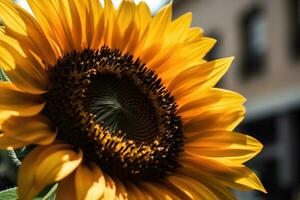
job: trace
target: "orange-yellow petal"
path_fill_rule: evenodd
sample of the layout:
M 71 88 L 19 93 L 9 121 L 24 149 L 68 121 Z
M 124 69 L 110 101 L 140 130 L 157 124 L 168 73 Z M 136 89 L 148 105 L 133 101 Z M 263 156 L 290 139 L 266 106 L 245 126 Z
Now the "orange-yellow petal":
M 44 116 L 40 115 L 35 115 L 37 116 L 27 117 L 11 117 L 5 121 L 2 125 L 3 130 L 4 134 L 11 138 L 30 144 L 34 144 L 47 145 L 51 144 L 54 140 L 56 136 L 56 130 L 54 126 L 49 119 Z
M 48 82 L 48 77 L 44 68 L 44 65 L 38 57 L 34 54 L 26 49 L 23 49 L 18 41 L 6 35 L 0 35 L 0 54 L 2 55 L 0 59 L 0 64 L 2 68 L 8 77 L 10 81 L 14 83 L 18 87 L 26 92 L 38 94 L 43 93 L 47 90 Z
M 99 48 L 100 42 L 102 40 L 103 32 L 104 18 L 103 13 L 103 9 L 101 5 L 99 0 L 91 0 L 86 2 L 89 5 L 85 6 L 89 9 L 85 9 L 87 10 L 87 16 L 89 16 L 85 18 L 87 24 L 89 24 L 90 29 L 89 27 L 90 32 L 84 31 L 82 32 L 86 32 L 87 35 L 88 33 L 87 40 L 87 45 L 92 48 Z
M 35 95 L 27 93 L 21 92 L 14 84 L 6 82 L 0 82 L 0 110 L 7 110 L 15 112 L 19 115 L 24 116 L 30 116 L 38 114 L 44 107 L 44 102 L 43 98 L 39 95 Z
M 58 1 L 53 0 L 45 1 L 33 0 L 29 0 L 27 1 L 37 20 L 48 40 L 52 42 L 59 47 L 60 55 L 57 56 L 62 56 L 62 54 L 69 52 L 73 49 L 71 47 L 72 43 L 70 41 L 72 38 L 69 31 L 68 33 L 66 29 L 70 27 L 64 27 L 66 21 L 61 21 L 60 16 L 57 5 Z
M 207 200 L 205 199 L 214 200 L 218 200 L 218 198 L 215 194 L 202 184 L 199 182 L 193 179 L 186 176 L 178 175 L 173 175 L 171 176 L 167 176 L 166 178 L 166 182 L 170 185 L 174 187 L 183 193 L 189 198 L 187 199 L 200 199 Z
M 129 42 L 133 42 L 135 40 L 130 40 L 132 35 L 135 35 L 136 31 L 134 18 L 135 16 L 135 12 L 134 5 L 133 1 L 127 0 L 122 2 L 116 12 L 116 22 L 114 27 L 114 31 L 117 31 L 119 36 L 115 36 L 111 47 L 113 48 L 117 48 L 124 52 L 126 52 L 126 50 L 125 49 Z M 132 45 L 134 44 L 129 44 Z
M 141 190 L 141 188 L 139 188 L 134 184 L 130 182 L 127 182 L 126 185 L 127 192 L 128 194 L 128 198 L 134 200 L 147 200 L 152 198 L 150 197 L 148 193 Z
M 82 6 L 83 2 L 84 1 L 76 1 L 67 0 L 63 1 L 52 1 L 52 3 L 57 9 L 57 15 L 59 16 L 63 30 L 63 33 L 65 36 L 68 49 L 73 50 L 81 51 L 82 47 L 83 30 L 87 32 L 90 32 L 90 30 L 86 30 L 81 24 L 82 20 L 86 20 L 85 15 L 83 19 L 82 17 L 81 19 L 81 13 L 79 13 L 83 11 L 85 12 L 84 6 Z M 77 2 L 81 2 L 77 4 L 76 5 Z
M 128 200 L 128 194 L 124 185 L 120 180 L 116 179 L 115 178 L 116 190 L 116 195 L 115 199 L 118 200 Z
M 103 172 L 105 179 L 105 185 L 104 192 L 102 198 L 104 200 L 115 199 L 116 195 L 116 185 L 114 180 L 108 175 L 104 173 Z
M 6 31 L 8 35 L 14 38 L 20 42 L 22 47 L 27 49 L 42 58 L 42 60 L 50 64 L 54 64 L 56 62 L 56 58 L 55 53 L 41 28 L 36 21 L 34 17 L 27 12 L 17 4 L 12 1 L 8 0 L 0 0 L 0 18 L 3 20 L 7 30 Z
M 201 114 L 205 114 L 209 112 L 219 112 L 221 113 L 231 109 L 238 109 L 243 110 L 244 106 L 243 105 L 246 100 L 244 97 L 237 93 L 227 90 L 220 89 L 216 88 L 211 88 L 213 89 L 206 90 L 198 93 L 198 95 L 191 96 L 180 104 L 179 103 L 178 113 L 181 117 L 184 122 L 188 121 Z
M 145 41 L 143 44 L 143 49 L 147 49 L 149 47 L 153 45 L 153 41 L 157 42 L 158 44 L 163 38 L 164 40 L 164 34 L 166 33 L 165 28 L 171 22 L 172 14 L 172 5 L 170 2 L 169 4 L 165 6 L 161 9 L 158 12 L 152 19 L 149 27 L 148 34 L 145 39 Z
M 237 133 L 225 131 L 212 131 L 208 132 L 202 132 L 190 138 L 187 135 L 187 140 L 185 146 L 185 151 L 195 154 L 209 157 L 218 161 L 225 162 L 230 161 L 228 162 L 233 162 L 241 164 L 249 160 L 258 154 L 262 149 L 262 144 L 258 141 L 252 137 L 245 135 Z
M 197 41 L 203 36 L 203 32 L 204 32 L 202 28 L 197 27 L 194 27 L 190 28 L 188 32 L 185 36 L 185 42 L 190 42 Z
M 179 106 L 178 112 L 182 119 L 184 126 L 184 130 L 187 136 L 197 135 L 197 134 L 205 131 L 220 130 L 224 130 L 231 131 L 244 119 L 245 113 L 245 108 L 243 104 L 246 100 L 242 96 L 236 93 L 229 91 L 228 91 L 215 88 L 203 91 L 203 93 L 199 93 L 199 97 L 193 96 L 188 96 L 191 98 L 183 101 L 177 102 Z
M 74 151 L 71 145 L 59 144 L 56 144 L 48 146 L 41 146 L 37 147 L 28 154 L 23 161 L 20 167 L 18 177 L 18 192 L 20 199 L 25 200 L 30 200 L 36 195 L 44 188 L 52 183 L 56 182 L 61 180 L 73 172 L 80 164 L 83 156 L 81 151 L 78 152 Z
M 141 34 L 144 33 L 144 32 L 147 28 L 148 27 L 151 20 L 151 14 L 150 10 L 148 6 L 144 1 L 140 1 L 136 8 L 136 13 L 135 20 L 138 26 L 138 30 L 139 30 Z
M 234 109 L 228 110 L 224 112 L 210 112 L 198 115 L 198 116 L 190 120 L 184 124 L 184 132 L 187 134 L 193 134 L 205 131 L 222 130 L 232 131 L 244 118 L 245 112 L 245 108 L 241 109 L 235 108 Z
M 2 110 L 0 112 L 0 132 L 2 129 L 2 123 L 6 120 L 12 116 L 15 116 L 19 114 L 17 112 Z
M 200 65 L 207 62 L 203 58 L 209 51 L 213 47 L 216 42 L 215 39 L 205 37 L 201 37 L 200 39 L 195 41 L 189 42 L 183 42 L 176 45 L 167 52 L 171 54 L 168 60 L 160 66 L 157 65 L 157 73 L 162 77 L 164 84 L 168 87 L 170 83 L 177 75 L 190 68 L 196 66 Z
M 220 184 L 219 179 L 217 179 L 207 174 L 202 173 L 201 171 L 194 166 L 190 166 L 186 165 L 185 166 L 179 169 L 178 173 L 189 177 L 198 181 L 204 185 L 216 195 L 219 199 L 230 200 L 236 200 L 236 199 L 232 192 L 221 183 Z
M 0 149 L 12 150 L 15 149 L 21 148 L 29 145 L 30 143 L 31 142 L 26 142 L 14 139 L 15 138 L 12 138 L 5 134 L 1 133 L 0 136 Z
M 166 46 L 171 45 L 175 43 L 183 42 L 184 38 L 184 34 L 185 35 L 189 32 L 192 21 L 192 14 L 193 13 L 189 12 L 185 14 L 172 21 L 168 28 L 168 32 L 167 34 L 169 38 L 169 40 L 165 40 Z
M 144 182 L 146 181 L 139 183 L 139 187 L 145 190 L 142 191 L 144 192 L 148 192 L 148 193 L 153 199 L 170 200 L 178 200 L 182 199 L 180 196 L 180 195 L 175 194 L 175 192 L 171 190 L 167 187 L 166 188 L 163 184 L 156 182 L 158 183 L 154 182 L 153 183 L 149 182 Z
M 75 173 L 75 185 L 77 197 L 77 199 L 84 200 L 100 200 L 103 195 L 105 188 L 105 178 L 101 170 L 97 165 L 93 163 L 90 163 L 85 165 L 83 164 L 78 167 Z
M 114 38 L 114 34 L 118 34 L 118 32 L 113 30 L 115 25 L 115 10 L 113 4 L 111 0 L 104 0 L 104 8 L 105 28 L 103 29 L 104 33 L 103 39 L 103 43 L 109 46 L 113 43 Z
M 75 183 L 75 174 L 74 172 L 68 176 L 60 181 L 59 184 L 56 194 L 56 200 L 66 200 L 68 199 L 73 200 L 77 200 L 76 194 Z
M 183 166 L 193 166 L 199 170 L 202 173 L 208 174 L 208 175 L 217 179 L 222 183 L 228 187 L 229 187 L 241 190 L 254 190 L 252 189 L 263 191 L 261 192 L 266 192 L 263 186 L 258 178 L 255 173 L 243 165 L 230 162 L 229 161 L 225 162 L 220 162 L 212 158 L 186 152 L 181 154 L 180 161 Z
M 98 0 L 92 0 L 91 2 L 94 13 L 94 17 L 95 17 L 94 21 L 95 25 L 93 36 L 93 39 L 91 44 L 91 48 L 93 49 L 97 49 L 101 48 L 104 34 L 105 20 L 104 11 L 103 13 L 103 8 L 100 4 L 100 1 Z
M 234 58 L 225 58 L 205 63 L 200 65 L 189 68 L 179 74 L 173 79 L 168 88 L 169 91 L 171 91 L 175 98 L 179 101 L 184 97 L 190 94 L 199 88 L 204 89 L 212 88 L 220 79 L 225 73 L 228 69 L 233 59 Z

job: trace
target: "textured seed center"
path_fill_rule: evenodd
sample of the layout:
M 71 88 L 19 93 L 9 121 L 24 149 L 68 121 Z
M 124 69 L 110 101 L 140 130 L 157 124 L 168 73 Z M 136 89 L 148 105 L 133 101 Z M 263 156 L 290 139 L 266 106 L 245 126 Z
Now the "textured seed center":
M 58 139 L 70 144 L 84 152 L 84 162 L 95 162 L 103 170 L 113 177 L 131 179 L 157 179 L 179 167 L 177 159 L 182 147 L 183 141 L 182 126 L 180 117 L 176 115 L 176 103 L 172 95 L 168 92 L 155 72 L 149 69 L 138 60 L 133 60 L 133 57 L 127 54 L 124 55 L 118 51 L 104 47 L 99 50 L 86 49 L 82 52 L 72 52 L 59 59 L 54 66 L 49 66 L 47 70 L 49 75 L 50 83 L 48 93 L 44 95 L 46 103 L 43 113 L 53 121 L 58 129 Z
M 157 118 L 158 117 L 152 101 L 139 87 L 135 85 L 133 80 L 128 77 L 122 77 L 122 74 L 118 77 L 111 73 L 109 74 L 103 74 L 93 77 L 91 81 L 91 85 L 86 93 L 86 97 L 84 100 L 84 104 L 86 111 L 95 115 L 96 122 L 102 125 L 105 129 L 112 133 L 117 133 L 119 132 L 126 133 L 127 138 L 142 141 L 150 140 L 159 133 Z

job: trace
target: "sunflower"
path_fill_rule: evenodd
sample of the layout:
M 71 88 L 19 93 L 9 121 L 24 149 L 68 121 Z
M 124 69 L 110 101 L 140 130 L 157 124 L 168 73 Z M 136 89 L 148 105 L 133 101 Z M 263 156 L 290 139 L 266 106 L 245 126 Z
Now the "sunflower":
M 28 13 L 10 0 L 0 0 L 0 18 L 5 22 L 0 32 L 0 64 L 10 81 L 0 83 L 0 127 L 0 149 L 16 149 L 27 146 L 32 149 L 22 161 L 18 175 L 18 192 L 20 200 L 31 200 L 47 186 L 58 182 L 57 199 L 69 200 L 126 199 L 236 199 L 229 189 L 266 191 L 257 176 L 243 164 L 261 151 L 262 146 L 255 138 L 232 131 L 243 119 L 245 112 L 244 104 L 245 100 L 240 94 L 214 87 L 230 66 L 233 58 L 226 58 L 207 62 L 204 57 L 215 43 L 215 39 L 204 37 L 202 29 L 190 27 L 192 15 L 188 13 L 172 21 L 172 4 L 165 5 L 156 15 L 152 16 L 146 4 L 142 2 L 137 5 L 131 0 L 124 0 L 118 8 L 114 8 L 111 0 L 106 0 L 103 5 L 97 0 L 27 0 L 35 16 Z

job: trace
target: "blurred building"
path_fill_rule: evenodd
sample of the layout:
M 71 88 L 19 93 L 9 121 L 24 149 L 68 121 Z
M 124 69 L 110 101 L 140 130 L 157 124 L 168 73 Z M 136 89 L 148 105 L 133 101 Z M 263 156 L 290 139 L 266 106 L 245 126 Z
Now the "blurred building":
M 174 14 L 178 16 L 190 10 L 193 14 L 193 25 L 202 27 L 205 31 L 205 35 L 216 38 L 218 42 L 211 53 L 206 58 L 211 59 L 235 55 L 236 59 L 230 70 L 220 83 L 221 87 L 237 91 L 244 95 L 248 100 L 246 104 L 247 110 L 246 121 L 238 128 L 243 132 L 255 136 L 264 144 L 264 151 L 248 165 L 256 169 L 269 193 L 266 195 L 256 192 L 239 193 L 240 199 L 281 199 L 300 199 L 300 176 L 299 172 L 300 160 L 299 156 L 300 128 L 300 0 L 215 0 L 185 0 L 175 2 Z

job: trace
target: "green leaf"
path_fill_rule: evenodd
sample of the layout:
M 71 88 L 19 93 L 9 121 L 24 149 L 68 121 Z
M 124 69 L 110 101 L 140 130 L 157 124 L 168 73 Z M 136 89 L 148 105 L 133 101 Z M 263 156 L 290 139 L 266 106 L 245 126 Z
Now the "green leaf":
M 0 192 L 0 200 L 18 200 L 17 189 L 18 188 L 12 188 L 10 189 L 5 190 L 1 191 Z
M 16 187 L 13 188 L 1 191 L 0 192 L 0 200 L 18 200 L 17 189 Z M 55 184 L 47 193 L 44 197 L 37 197 L 32 200 L 55 200 L 56 196 L 56 191 L 58 187 L 58 184 Z
M 0 69 L 0 81 L 8 81 L 8 77 L 7 77 L 1 68 Z M 1 200 L 1 199 L 0 198 L 0 200 Z
M 13 150 L 8 150 L 8 154 L 12 161 L 16 166 L 18 166 L 22 163 L 21 162 L 18 158 L 15 151 Z
M 13 163 L 17 166 L 19 166 L 22 162 L 22 161 L 27 154 L 32 150 L 33 146 L 26 146 L 28 147 L 24 147 L 19 149 L 14 150 L 10 150 L 9 149 L 8 154 L 12 160 Z
M 56 195 L 56 191 L 58 187 L 58 184 L 55 184 L 50 190 L 43 198 L 42 200 L 55 200 Z
M 40 196 L 33 199 L 34 200 L 55 200 L 56 196 L 56 191 L 58 187 L 58 184 L 55 184 L 47 193 L 45 196 L 41 195 L 38 195 Z

